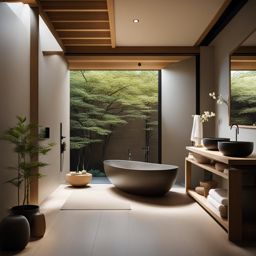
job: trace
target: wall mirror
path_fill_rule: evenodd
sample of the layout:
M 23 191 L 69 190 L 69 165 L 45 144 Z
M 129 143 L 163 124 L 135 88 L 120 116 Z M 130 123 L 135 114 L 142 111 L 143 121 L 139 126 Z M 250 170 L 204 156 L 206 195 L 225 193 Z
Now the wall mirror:
M 256 128 L 256 31 L 254 31 L 232 54 L 230 57 L 230 124 L 238 124 L 239 126 L 251 128 Z

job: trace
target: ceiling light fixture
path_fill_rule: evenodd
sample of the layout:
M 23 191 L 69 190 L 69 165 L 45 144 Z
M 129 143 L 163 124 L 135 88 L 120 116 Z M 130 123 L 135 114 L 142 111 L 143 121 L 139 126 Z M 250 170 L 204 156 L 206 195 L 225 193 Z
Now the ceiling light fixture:
M 139 19 L 133 19 L 133 23 L 139 23 Z

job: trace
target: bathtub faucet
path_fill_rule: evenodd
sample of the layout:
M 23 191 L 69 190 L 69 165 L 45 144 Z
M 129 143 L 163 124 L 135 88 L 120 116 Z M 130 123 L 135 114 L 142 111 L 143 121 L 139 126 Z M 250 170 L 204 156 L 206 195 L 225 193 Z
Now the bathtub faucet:
M 144 158 L 145 162 L 149 162 L 149 159 L 150 147 L 148 146 L 144 147 L 141 149 L 144 150 L 145 154 L 144 155 L 145 160 Z
M 150 151 L 150 147 L 148 146 L 140 148 L 145 151 Z
M 128 160 L 131 160 L 132 158 L 132 154 L 130 148 L 128 148 Z

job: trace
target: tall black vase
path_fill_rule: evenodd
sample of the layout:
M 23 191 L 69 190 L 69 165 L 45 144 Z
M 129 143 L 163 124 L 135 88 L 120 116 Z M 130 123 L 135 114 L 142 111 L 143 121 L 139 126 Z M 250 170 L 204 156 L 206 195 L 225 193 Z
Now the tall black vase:
M 0 224 L 0 245 L 1 249 L 11 251 L 19 251 L 24 249 L 28 243 L 30 239 L 30 228 L 28 220 L 23 216 L 21 215 L 10 215 L 6 217 L 5 217 Z

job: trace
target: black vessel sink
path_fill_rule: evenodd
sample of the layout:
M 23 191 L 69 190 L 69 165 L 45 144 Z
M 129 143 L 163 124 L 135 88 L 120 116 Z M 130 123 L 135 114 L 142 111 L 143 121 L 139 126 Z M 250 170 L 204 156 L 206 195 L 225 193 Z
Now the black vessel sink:
M 218 142 L 221 141 L 230 141 L 230 139 L 228 138 L 218 138 L 210 137 L 208 138 L 203 138 L 203 145 L 209 150 L 216 150 L 217 152 L 218 148 Z
M 244 157 L 248 156 L 253 152 L 254 144 L 253 142 L 241 141 L 231 141 L 227 142 L 218 142 L 218 147 L 219 151 L 223 153 L 223 155 L 227 156 L 236 157 Z

